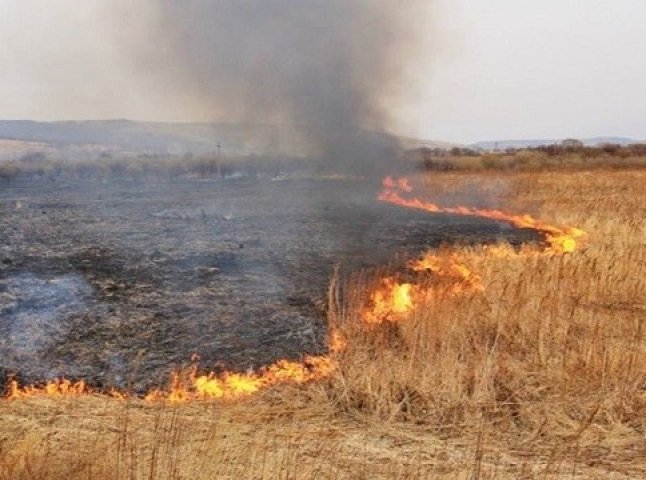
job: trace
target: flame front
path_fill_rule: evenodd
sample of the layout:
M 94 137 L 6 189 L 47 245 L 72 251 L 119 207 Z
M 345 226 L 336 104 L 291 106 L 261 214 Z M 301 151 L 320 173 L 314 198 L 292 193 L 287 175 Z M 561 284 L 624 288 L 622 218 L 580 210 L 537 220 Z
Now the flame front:
M 414 282 L 401 283 L 392 277 L 385 278 L 371 296 L 367 305 L 362 312 L 362 317 L 365 323 L 372 324 L 388 321 L 393 322 L 404 318 L 413 311 L 418 304 L 429 301 L 433 295 L 441 294 L 456 295 L 481 292 L 485 290 L 481 277 L 470 269 L 465 258 L 461 258 L 458 254 L 438 255 L 432 251 L 426 253 L 422 258 L 409 264 L 409 269 L 417 274 Z M 519 228 L 533 229 L 543 234 L 547 245 L 542 252 L 528 251 L 517 253 L 513 250 L 499 246 L 484 247 L 484 255 L 503 257 L 533 254 L 562 254 L 575 252 L 579 239 L 584 236 L 584 231 L 573 227 L 557 227 L 540 221 L 529 215 L 515 215 L 496 210 L 488 210 L 461 206 L 445 207 L 410 196 L 414 191 L 408 178 L 398 178 L 386 177 L 383 181 L 383 187 L 378 200 L 403 207 L 416 209 L 434 213 L 443 213 L 484 218 L 507 222 Z M 430 279 L 422 276 L 426 274 L 430 275 Z
M 265 368 L 258 373 L 249 373 L 199 374 L 197 368 L 193 367 L 186 371 L 173 373 L 168 389 L 156 389 L 149 392 L 144 398 L 150 402 L 166 401 L 172 403 L 183 403 L 198 400 L 205 400 L 221 398 L 234 399 L 248 396 L 262 389 L 281 383 L 301 384 L 321 379 L 330 375 L 334 368 L 334 363 L 330 356 L 308 356 L 301 362 L 281 360 Z M 88 396 L 97 393 L 82 381 L 75 382 L 65 379 L 51 381 L 42 386 L 32 386 L 20 387 L 16 380 L 9 381 L 7 398 L 11 400 L 40 397 L 54 398 Z M 116 391 L 111 391 L 107 394 L 115 398 L 124 399 L 129 395 Z
M 410 268 L 416 272 L 428 272 L 433 274 L 438 278 L 447 281 L 450 285 L 449 289 L 451 293 L 456 294 L 473 291 L 483 291 L 484 289 L 480 276 L 476 274 L 466 265 L 465 261 L 455 254 L 443 257 L 437 255 L 432 252 L 428 252 L 420 259 L 411 263 Z
M 371 304 L 369 308 L 365 308 L 362 312 L 362 316 L 365 322 L 369 324 L 374 324 L 381 323 L 385 321 L 394 321 L 408 314 L 415 308 L 417 292 L 414 286 L 409 283 L 400 283 L 393 277 L 388 277 L 381 280 L 379 287 L 371 294 Z
M 370 296 L 369 304 L 362 311 L 362 318 L 366 324 L 377 324 L 386 321 L 395 322 L 405 318 L 419 305 L 429 300 L 433 294 L 437 295 L 443 293 L 450 295 L 456 295 L 464 293 L 485 291 L 480 276 L 474 273 L 467 267 L 466 263 L 455 254 L 443 257 L 429 252 L 421 258 L 409 264 L 409 269 L 417 274 L 415 283 L 398 281 L 396 277 L 387 277 L 381 280 L 378 286 Z
M 382 183 L 383 188 L 379 196 L 379 200 L 404 207 L 422 210 L 433 213 L 443 213 L 484 218 L 507 222 L 519 228 L 533 229 L 545 235 L 545 240 L 548 244 L 547 251 L 551 253 L 571 253 L 575 251 L 579 240 L 586 233 L 576 227 L 557 227 L 540 221 L 529 215 L 523 215 L 511 214 L 496 210 L 481 209 L 463 206 L 449 207 L 443 207 L 431 202 L 426 202 L 418 198 L 405 198 L 406 194 L 412 193 L 413 190 L 407 178 L 401 178 L 396 180 L 391 177 L 386 177 Z
M 226 373 L 219 376 L 213 373 L 205 375 L 199 375 L 196 368 L 191 369 L 186 376 L 180 372 L 173 375 L 170 388 L 166 390 L 155 390 L 149 393 L 145 398 L 150 401 L 165 400 L 174 403 L 182 403 L 195 400 L 204 400 L 222 398 L 233 399 L 248 396 L 264 388 L 283 383 L 301 384 L 318 380 L 329 376 L 334 368 L 334 364 L 330 356 L 309 356 L 300 362 L 281 360 L 272 365 L 265 368 L 258 374 L 254 373 L 241 374 L 237 373 Z
M 12 399 L 18 399 L 38 396 L 57 397 L 64 397 L 84 395 L 88 395 L 92 393 L 92 389 L 83 381 L 73 382 L 66 379 L 59 379 L 48 382 L 43 387 L 29 386 L 21 388 L 15 379 L 9 381 L 7 390 L 8 390 L 7 398 Z

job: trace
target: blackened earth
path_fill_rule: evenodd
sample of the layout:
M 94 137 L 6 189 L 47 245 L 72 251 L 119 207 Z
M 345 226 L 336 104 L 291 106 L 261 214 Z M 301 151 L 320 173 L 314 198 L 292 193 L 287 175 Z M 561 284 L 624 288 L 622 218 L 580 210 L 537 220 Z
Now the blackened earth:
M 23 382 L 37 382 L 58 377 L 85 380 L 96 387 L 112 386 L 137 392 L 166 384 L 171 370 L 188 363 L 193 353 L 199 353 L 202 368 L 255 369 L 281 358 L 297 358 L 326 351 L 324 314 L 327 283 L 336 264 L 346 273 L 381 266 L 396 257 L 414 257 L 428 247 L 445 243 L 480 244 L 504 239 L 513 244 L 540 240 L 533 231 L 515 229 L 506 224 L 474 218 L 430 214 L 379 203 L 375 198 L 379 186 L 367 181 L 336 179 L 179 179 L 169 180 L 134 178 L 79 179 L 19 177 L 0 185 L 0 383 L 10 374 L 19 375 Z

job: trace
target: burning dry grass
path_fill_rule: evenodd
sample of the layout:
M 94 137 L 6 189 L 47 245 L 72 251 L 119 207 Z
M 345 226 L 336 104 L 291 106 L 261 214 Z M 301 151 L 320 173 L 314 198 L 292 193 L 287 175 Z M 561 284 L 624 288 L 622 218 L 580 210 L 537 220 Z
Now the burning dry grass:
M 468 252 L 473 270 L 480 272 L 485 289 L 454 293 L 453 285 L 429 278 L 424 289 L 434 293 L 421 300 L 410 315 L 400 320 L 381 323 L 366 329 L 355 313 L 345 314 L 340 322 L 346 337 L 353 339 L 339 361 L 340 371 L 333 394 L 343 408 L 364 411 L 381 418 L 404 419 L 456 428 L 484 421 L 505 428 L 532 435 L 546 427 L 554 435 L 563 427 L 563 436 L 577 419 L 583 421 L 592 411 L 610 425 L 616 422 L 640 429 L 644 414 L 643 305 L 633 303 L 644 287 L 642 279 L 633 277 L 634 270 L 616 271 L 618 257 L 608 255 L 603 258 L 549 257 L 517 254 L 510 250 L 509 256 L 491 257 L 483 251 Z M 605 278 L 614 277 L 616 291 L 608 292 Z M 627 260 L 644 261 L 635 253 L 627 253 Z M 361 294 L 355 300 L 359 305 L 366 296 Z
M 452 266 L 457 255 L 465 272 L 477 272 L 477 288 L 457 289 L 474 274 L 428 276 L 418 290 L 431 293 L 417 301 L 411 315 L 365 329 L 357 313 L 375 287 L 369 282 L 354 292 L 338 321 L 345 336 L 353 339 L 339 361 L 339 374 L 333 379 L 332 398 L 345 411 L 360 411 L 379 419 L 405 420 L 426 424 L 456 434 L 468 435 L 476 425 L 487 425 L 487 432 L 508 432 L 514 435 L 513 445 L 552 449 L 570 460 L 575 451 L 607 456 L 594 461 L 627 463 L 643 470 L 646 451 L 643 445 L 646 410 L 646 371 L 644 329 L 646 317 L 645 176 L 643 171 L 592 175 L 586 173 L 498 176 L 485 178 L 506 180 L 515 192 L 511 208 L 522 212 L 530 205 L 541 205 L 542 217 L 580 226 L 590 234 L 584 246 L 573 254 L 547 255 L 526 247 L 519 251 L 506 247 L 461 249 L 437 253 L 432 260 Z M 459 191 L 466 184 L 488 185 L 481 176 L 457 175 L 427 178 L 429 190 L 442 192 L 447 184 Z
M 483 247 L 436 251 L 424 259 L 431 268 L 418 268 L 414 282 L 394 272 L 332 284 L 330 300 L 330 320 L 339 343 L 331 376 L 322 383 L 277 386 L 243 401 L 172 406 L 133 400 L 124 402 L 93 396 L 58 400 L 36 398 L 1 404 L 0 479 L 89 478 L 376 478 L 633 478 L 646 475 L 646 369 L 644 331 L 646 310 L 646 174 L 642 170 L 596 173 L 442 174 L 425 178 L 427 190 L 445 198 L 468 190 L 473 197 L 502 198 L 508 211 L 529 212 L 558 225 L 575 225 L 588 232 L 584 244 L 574 253 L 545 254 L 531 248 Z M 365 310 L 385 276 L 426 293 L 396 311 L 379 314 L 381 321 L 366 322 Z

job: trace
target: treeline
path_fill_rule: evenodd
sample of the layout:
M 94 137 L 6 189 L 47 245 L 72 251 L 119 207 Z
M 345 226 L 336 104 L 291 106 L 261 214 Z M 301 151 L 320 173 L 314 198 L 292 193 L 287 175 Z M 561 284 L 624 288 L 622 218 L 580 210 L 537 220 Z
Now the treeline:
M 155 177 L 175 178 L 185 176 L 254 176 L 261 175 L 272 176 L 295 171 L 303 167 L 303 160 L 295 157 L 263 156 L 250 155 L 242 157 L 220 157 L 215 154 L 195 155 L 191 154 L 181 155 L 145 155 L 113 157 L 107 154 L 97 159 L 75 160 L 49 159 L 45 154 L 37 152 L 25 155 L 19 159 L 0 163 L 0 179 L 8 180 L 18 175 L 32 175 L 53 177 L 64 176 L 80 178 L 103 177 L 122 177 L 126 178 Z
M 586 146 L 582 144 L 575 144 L 566 143 L 518 149 L 511 148 L 500 151 L 485 151 L 464 147 L 455 147 L 450 149 L 430 148 L 421 148 L 407 152 L 408 159 L 416 163 L 422 170 L 435 171 L 498 169 L 537 169 L 555 167 L 583 168 L 600 167 L 620 168 L 625 167 L 646 167 L 646 144 L 633 144 L 629 145 L 607 144 L 596 146 Z

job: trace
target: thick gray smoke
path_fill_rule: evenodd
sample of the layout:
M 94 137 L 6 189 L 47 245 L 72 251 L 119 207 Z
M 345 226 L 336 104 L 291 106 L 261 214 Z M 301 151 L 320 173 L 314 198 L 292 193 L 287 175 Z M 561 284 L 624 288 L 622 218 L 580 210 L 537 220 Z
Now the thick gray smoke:
M 243 0 L 159 0 L 150 11 L 146 46 L 139 59 L 147 74 L 157 75 L 174 88 L 185 88 L 213 111 L 214 117 L 226 121 L 278 126 L 283 133 L 287 131 L 292 147 L 311 156 L 324 159 L 328 165 L 366 172 L 393 158 L 397 145 L 391 136 L 377 134 L 387 130 L 390 123 L 390 110 L 403 81 L 404 61 L 414 57 L 415 34 L 420 28 L 418 12 L 424 0 Z

